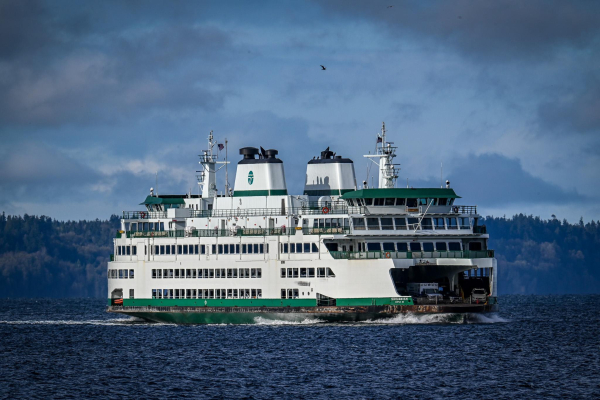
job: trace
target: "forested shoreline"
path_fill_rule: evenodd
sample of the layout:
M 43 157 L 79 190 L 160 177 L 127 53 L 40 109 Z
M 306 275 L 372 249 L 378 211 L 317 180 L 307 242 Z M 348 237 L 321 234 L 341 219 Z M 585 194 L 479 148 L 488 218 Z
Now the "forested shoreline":
M 107 220 L 79 221 L 57 221 L 45 216 L 7 216 L 3 213 L 0 218 L 0 297 L 106 297 L 106 264 L 113 251 L 112 241 L 119 226 L 119 218 L 113 215 Z M 494 249 L 499 266 L 499 294 L 525 294 L 600 293 L 600 271 L 598 261 L 600 254 L 600 224 L 596 222 L 570 224 L 565 220 L 546 220 L 521 214 L 510 218 L 485 217 L 480 223 L 486 225 L 491 237 L 488 248 Z

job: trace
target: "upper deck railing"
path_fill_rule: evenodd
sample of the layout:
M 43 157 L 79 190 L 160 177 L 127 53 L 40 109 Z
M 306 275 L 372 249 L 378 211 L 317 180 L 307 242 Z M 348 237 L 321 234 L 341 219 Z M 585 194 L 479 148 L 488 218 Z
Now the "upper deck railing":
M 124 232 L 118 231 L 115 238 L 160 238 L 213 237 L 253 236 L 292 236 L 301 233 L 305 235 L 345 234 L 349 233 L 350 227 L 331 227 L 329 228 L 253 228 L 223 229 L 199 229 L 188 231 L 182 230 L 160 231 L 128 231 Z
M 494 258 L 494 250 L 470 251 L 445 251 L 419 252 L 377 251 L 356 252 L 338 251 L 331 251 L 330 253 L 334 259 L 381 259 L 385 258 L 394 259 L 419 259 L 452 258 L 469 258 Z
M 343 202 L 335 202 L 320 206 L 309 205 L 304 207 L 256 208 L 221 209 L 205 210 L 197 210 L 189 209 L 189 218 L 207 218 L 220 217 L 227 218 L 236 217 L 277 216 L 330 215 L 355 215 L 359 214 L 368 215 L 378 214 L 379 206 L 348 206 Z M 131 219 L 135 220 L 144 219 L 167 219 L 167 211 L 123 211 L 122 219 Z M 458 205 L 450 207 L 449 212 L 441 214 L 477 215 L 477 206 L 466 206 Z M 428 207 L 424 206 L 413 207 L 399 206 L 395 208 L 401 213 L 425 215 L 423 214 L 437 214 L 430 211 L 426 212 Z M 385 207 L 385 214 L 389 214 L 390 207 Z

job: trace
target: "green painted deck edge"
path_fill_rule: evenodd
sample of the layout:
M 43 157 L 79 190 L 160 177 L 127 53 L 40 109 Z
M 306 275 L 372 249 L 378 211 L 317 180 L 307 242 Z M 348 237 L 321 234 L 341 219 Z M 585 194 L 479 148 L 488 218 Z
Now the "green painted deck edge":
M 336 299 L 336 306 L 361 306 L 384 305 L 414 305 L 412 297 L 408 296 L 399 296 L 401 297 L 385 298 L 348 298 Z
M 374 188 L 372 189 L 362 189 L 344 194 L 341 198 L 343 199 L 366 198 L 461 198 L 454 191 L 453 189 L 435 188 L 419 188 L 415 189 L 407 188 Z
M 286 195 L 288 194 L 286 189 L 281 190 L 240 190 L 234 191 L 233 197 L 243 197 L 264 196 L 270 196 Z

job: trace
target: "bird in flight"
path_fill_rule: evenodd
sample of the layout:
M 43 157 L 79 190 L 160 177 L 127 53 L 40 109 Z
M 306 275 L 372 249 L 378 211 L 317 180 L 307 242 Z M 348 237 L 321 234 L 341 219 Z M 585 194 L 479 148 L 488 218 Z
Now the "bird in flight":
M 392 5 L 388 6 L 386 7 L 388 8 L 392 8 L 394 6 Z
M 326 67 L 322 65 L 320 65 L 320 66 L 322 70 L 326 70 Z

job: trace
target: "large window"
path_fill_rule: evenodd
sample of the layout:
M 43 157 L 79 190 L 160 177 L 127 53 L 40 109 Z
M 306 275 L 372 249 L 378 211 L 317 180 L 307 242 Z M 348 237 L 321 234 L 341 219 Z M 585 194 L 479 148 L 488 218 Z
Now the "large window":
M 408 218 L 408 229 L 410 230 L 414 230 L 418 228 L 419 220 L 418 218 Z
M 385 205 L 388 206 L 394 206 L 395 202 L 395 198 L 386 198 L 385 201 Z
M 434 251 L 434 246 L 433 242 L 424 242 L 423 244 L 422 242 L 423 250 L 423 251 L 430 252 Z
M 398 242 L 397 245 L 397 251 L 402 252 L 407 252 L 408 250 L 408 243 L 404 242 Z
M 461 251 L 461 246 L 460 242 L 451 242 L 447 245 L 449 245 L 449 250 L 452 251 Z
M 420 252 L 421 250 L 421 243 L 417 242 L 411 242 L 410 245 L 410 251 L 415 252 Z
M 380 230 L 379 223 L 379 219 L 377 218 L 366 218 L 367 222 L 367 226 L 368 230 Z
M 393 219 L 391 218 L 381 218 L 381 229 L 384 230 L 393 230 L 394 228 L 393 223 Z
M 433 228 L 432 223 L 432 219 L 428 217 L 422 219 L 421 226 L 423 230 L 432 230 Z
M 436 242 L 436 250 L 439 251 L 447 251 L 447 244 L 444 242 Z
M 372 243 L 367 243 L 367 250 L 370 251 L 381 251 L 381 245 L 380 243 L 376 243 L 370 242 Z
M 395 247 L 393 242 L 384 242 L 383 245 L 383 251 L 395 251 Z
M 404 198 L 397 198 L 396 201 L 396 206 L 404 206 L 406 202 L 406 199 Z
M 394 218 L 395 228 L 397 230 L 405 230 L 407 229 L 406 220 L 405 218 Z
M 441 230 L 445 229 L 444 218 L 440 217 L 437 217 L 433 218 L 433 223 L 436 230 Z
M 457 218 L 453 217 L 449 217 L 448 219 L 447 217 L 447 228 L 450 229 L 458 229 L 457 222 Z
M 448 199 L 444 198 L 439 198 L 438 201 L 438 206 L 443 206 L 447 205 L 448 201 Z
M 365 230 L 365 223 L 364 218 L 352 218 L 352 219 L 354 230 Z
M 407 207 L 412 208 L 418 207 L 417 206 L 417 199 L 412 198 L 408 198 L 406 201 L 406 203 Z

